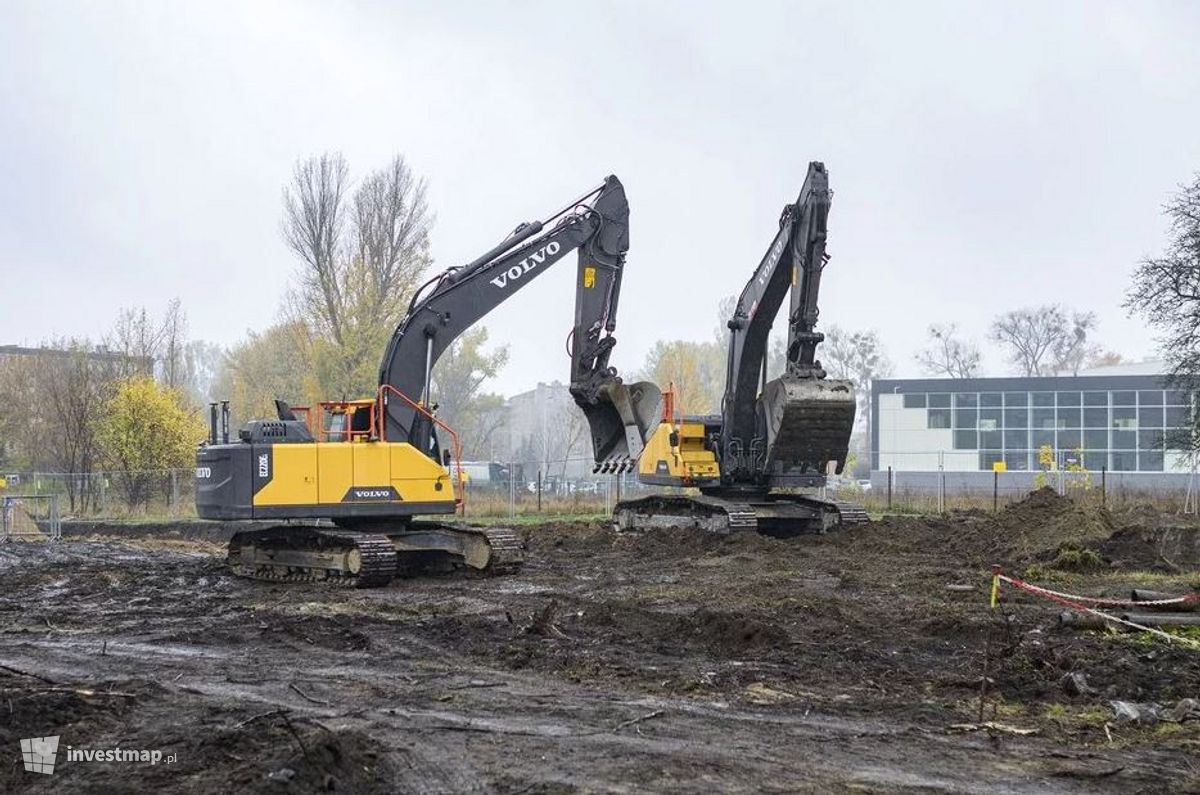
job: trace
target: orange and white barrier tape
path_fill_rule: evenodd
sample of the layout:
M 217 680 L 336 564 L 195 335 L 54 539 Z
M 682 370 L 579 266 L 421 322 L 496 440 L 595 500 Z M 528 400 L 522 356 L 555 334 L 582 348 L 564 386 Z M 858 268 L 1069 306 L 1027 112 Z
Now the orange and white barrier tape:
M 990 604 L 993 609 L 997 606 L 1001 581 L 1035 595 L 1044 597 L 1078 612 L 1093 615 L 1108 621 L 1159 636 L 1168 641 L 1200 649 L 1200 641 L 1174 635 L 1157 628 L 1145 626 L 1084 604 L 1086 602 L 1096 605 L 1115 607 L 1121 606 L 1146 607 L 1190 604 L 1200 600 L 1200 593 L 1194 593 L 1169 599 L 1140 602 L 1092 597 L 1065 593 L 1024 582 L 1020 579 L 1002 574 L 998 566 L 993 566 L 993 572 Z

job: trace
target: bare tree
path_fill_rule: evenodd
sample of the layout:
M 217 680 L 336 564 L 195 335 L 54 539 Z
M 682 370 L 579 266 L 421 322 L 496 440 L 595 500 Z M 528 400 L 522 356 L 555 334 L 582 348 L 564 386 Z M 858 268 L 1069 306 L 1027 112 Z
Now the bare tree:
M 404 313 L 421 274 L 430 264 L 428 249 L 433 217 L 426 203 L 424 181 L 415 177 L 401 156 L 352 187 L 346 162 L 340 154 L 326 154 L 298 162 L 290 185 L 284 189 L 283 239 L 301 261 L 298 283 L 289 298 L 287 321 L 307 326 L 312 344 L 307 352 L 321 389 L 326 394 L 362 394 L 373 388 L 380 351 Z
M 1128 360 L 1121 354 L 1114 351 L 1101 349 L 1097 348 L 1093 353 L 1089 355 L 1085 363 L 1086 367 L 1090 368 L 1107 367 L 1129 363 Z
M 179 388 L 184 387 L 188 377 L 187 338 L 188 327 L 186 315 L 183 311 L 180 299 L 176 297 L 169 303 L 161 323 L 160 378 L 165 385 L 171 388 Z
M 1095 329 L 1097 320 L 1094 312 L 1072 312 L 1063 332 L 1054 348 L 1054 372 L 1059 373 L 1069 373 L 1075 376 L 1090 357 L 1099 351 L 1099 346 L 1090 341 L 1090 335 Z
M 354 194 L 354 230 L 357 260 L 365 270 L 365 283 L 370 285 L 366 310 L 369 321 L 393 327 L 401 320 L 404 303 L 401 298 L 406 299 L 420 275 L 431 262 L 428 252 L 433 216 L 426 203 L 426 182 L 413 176 L 402 156 L 396 156 L 389 165 L 365 178 Z
M 872 381 L 889 376 L 893 370 L 893 366 L 876 331 L 848 332 L 836 326 L 830 326 L 826 332 L 826 339 L 818 349 L 818 354 L 827 372 L 833 378 L 850 380 L 855 386 L 857 402 L 857 419 L 864 431 L 868 432 L 872 422 L 870 394 Z
M 1089 335 L 1095 329 L 1096 317 L 1092 312 L 1070 312 L 1060 304 L 1014 310 L 1000 315 L 992 323 L 990 337 L 1006 349 L 1011 363 L 1025 376 L 1046 376 L 1061 372 L 1077 373 L 1085 359 L 1096 349 L 1089 341 Z
M 78 477 L 82 473 L 91 473 L 97 462 L 97 448 L 94 431 L 104 401 L 124 369 L 122 357 L 96 348 L 90 341 L 82 339 L 49 340 L 37 354 L 6 361 L 0 371 L 0 396 L 5 407 L 2 430 L 15 449 L 15 455 L 25 466 L 38 471 L 69 474 L 63 483 L 72 511 L 86 509 L 90 499 L 95 496 L 94 481 Z
M 305 307 L 308 322 L 317 324 L 337 342 L 342 343 L 342 290 L 345 279 L 345 260 L 342 256 L 343 236 L 346 223 L 344 201 L 348 180 L 348 166 L 341 153 L 328 153 L 296 163 L 291 186 L 284 188 L 282 232 L 285 242 L 303 263 L 300 273 L 299 297 Z
M 1166 204 L 1164 210 L 1169 222 L 1168 242 L 1163 255 L 1142 260 L 1135 272 L 1125 305 L 1130 311 L 1142 316 L 1160 333 L 1159 348 L 1170 369 L 1170 382 L 1177 388 L 1192 391 L 1200 390 L 1200 173 L 1191 184 L 1181 186 Z M 1200 451 L 1200 418 L 1194 421 L 1187 438 L 1177 441 L 1194 451 Z
M 951 323 L 943 325 L 933 324 L 928 328 L 929 346 L 915 355 L 917 361 L 928 374 L 946 376 L 952 378 L 974 378 L 978 376 L 981 356 L 978 346 L 971 341 L 959 338 L 957 324 Z

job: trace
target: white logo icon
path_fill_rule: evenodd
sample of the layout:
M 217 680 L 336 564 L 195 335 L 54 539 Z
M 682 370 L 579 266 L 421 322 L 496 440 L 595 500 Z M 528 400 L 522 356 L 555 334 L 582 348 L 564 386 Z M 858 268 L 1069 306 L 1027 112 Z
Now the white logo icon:
M 50 736 L 34 738 L 21 739 L 20 742 L 25 770 L 32 772 L 46 774 L 53 774 L 59 742 L 59 736 Z
M 557 241 L 553 241 L 538 251 L 523 259 L 518 263 L 496 277 L 490 280 L 494 285 L 501 289 L 505 288 L 509 280 L 519 279 L 526 273 L 545 261 L 547 257 L 556 255 L 562 247 Z

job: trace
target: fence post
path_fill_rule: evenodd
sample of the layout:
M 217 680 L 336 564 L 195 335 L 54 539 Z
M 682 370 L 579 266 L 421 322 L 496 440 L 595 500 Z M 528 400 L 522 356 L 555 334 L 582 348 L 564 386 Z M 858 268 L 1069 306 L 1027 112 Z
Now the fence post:
M 542 510 L 542 499 L 543 477 L 542 469 L 539 467 L 537 474 L 537 484 L 536 488 L 537 500 L 537 509 L 540 514 Z
M 51 495 L 50 500 L 50 513 L 49 517 L 51 533 L 51 540 L 61 540 L 61 528 L 58 501 L 59 495 L 56 493 Z
M 1102 508 L 1106 507 L 1107 498 L 1106 491 L 1106 481 L 1107 467 L 1102 465 L 1101 476 L 1101 496 Z
M 938 513 L 945 513 L 945 484 L 944 461 L 944 451 L 939 451 L 938 480 L 937 496 L 938 500 Z
M 893 475 L 893 470 L 891 465 L 889 464 L 887 474 L 887 506 L 888 510 L 892 510 Z
M 171 496 L 171 509 L 173 516 L 178 517 L 180 510 L 179 502 L 180 502 L 178 478 L 178 471 L 173 469 L 170 472 Z
M 513 462 L 509 462 L 508 467 L 510 486 L 510 518 L 514 518 L 516 514 L 515 504 L 516 498 L 515 465 Z
M 999 471 L 994 469 L 993 472 L 993 513 L 998 512 L 998 489 Z

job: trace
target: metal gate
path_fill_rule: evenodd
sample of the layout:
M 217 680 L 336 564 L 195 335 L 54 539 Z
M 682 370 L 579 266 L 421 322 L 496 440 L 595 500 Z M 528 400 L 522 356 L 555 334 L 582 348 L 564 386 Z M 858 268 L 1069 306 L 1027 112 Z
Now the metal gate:
M 54 541 L 61 540 L 61 527 L 57 494 L 49 495 L 8 495 L 0 496 L 0 540 L 7 541 L 17 538 L 25 538 Z

